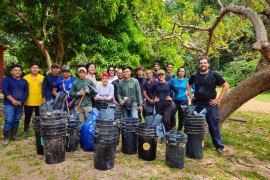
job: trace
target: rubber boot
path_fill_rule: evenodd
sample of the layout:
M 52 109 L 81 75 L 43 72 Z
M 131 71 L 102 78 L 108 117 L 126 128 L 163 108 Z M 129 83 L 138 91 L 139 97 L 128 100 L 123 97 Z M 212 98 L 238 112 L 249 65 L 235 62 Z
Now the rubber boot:
M 13 140 L 19 141 L 22 140 L 22 139 L 16 136 L 17 133 L 17 129 L 19 128 L 12 128 L 11 131 L 11 135 L 10 139 Z
M 4 131 L 4 142 L 3 143 L 4 145 L 8 145 L 9 144 L 10 136 L 10 130 L 6 131 Z

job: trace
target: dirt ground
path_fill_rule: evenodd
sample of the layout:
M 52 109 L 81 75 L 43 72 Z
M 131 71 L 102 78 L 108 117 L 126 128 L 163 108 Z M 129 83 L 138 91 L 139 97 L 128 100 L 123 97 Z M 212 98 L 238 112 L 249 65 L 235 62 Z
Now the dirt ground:
M 236 169 L 244 171 L 249 171 L 258 172 L 263 175 L 266 179 L 270 179 L 270 162 L 264 162 L 255 157 L 251 154 L 252 159 L 250 164 L 241 162 L 241 160 L 235 159 L 235 151 L 234 147 L 226 146 L 228 151 L 226 156 L 219 156 L 214 152 L 213 147 L 206 147 L 204 158 L 200 160 L 185 158 L 185 168 L 181 170 L 167 167 L 166 164 L 165 157 L 166 149 L 165 144 L 158 143 L 157 148 L 156 161 L 145 161 L 138 159 L 138 155 L 126 155 L 121 152 L 121 144 L 117 148 L 114 168 L 106 171 L 99 171 L 94 168 L 94 153 L 84 151 L 81 149 L 75 152 L 66 152 L 66 158 L 64 162 L 53 165 L 45 164 L 44 157 L 36 154 L 35 143 L 35 138 L 33 137 L 24 138 L 23 141 L 13 142 L 8 146 L 4 146 L 0 143 L 0 179 L 18 179 L 22 180 L 27 179 L 62 179 L 66 180 L 73 179 L 149 179 L 232 179 L 245 179 L 234 175 L 233 172 Z M 270 103 L 255 100 L 251 100 L 242 106 L 239 110 L 242 111 L 250 111 L 266 113 L 270 113 Z M 2 135 L 0 135 L 0 142 L 4 141 Z

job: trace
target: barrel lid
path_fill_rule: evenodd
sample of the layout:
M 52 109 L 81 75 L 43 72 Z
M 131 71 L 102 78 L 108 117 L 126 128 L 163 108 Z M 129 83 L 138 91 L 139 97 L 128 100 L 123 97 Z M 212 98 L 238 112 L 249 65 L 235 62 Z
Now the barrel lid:
M 176 139 L 187 138 L 187 135 L 186 134 L 176 130 L 174 127 L 172 130 L 165 134 L 165 138 L 169 140 L 170 139 Z

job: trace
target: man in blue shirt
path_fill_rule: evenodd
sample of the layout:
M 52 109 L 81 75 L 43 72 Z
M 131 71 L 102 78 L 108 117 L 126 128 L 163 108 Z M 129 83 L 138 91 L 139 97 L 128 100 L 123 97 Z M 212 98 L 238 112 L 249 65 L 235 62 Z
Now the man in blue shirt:
M 20 140 L 20 138 L 16 137 L 16 135 L 19 124 L 20 119 L 22 115 L 23 109 L 23 105 L 27 98 L 29 93 L 28 85 L 27 81 L 21 78 L 22 72 L 22 68 L 18 65 L 13 65 L 10 70 L 11 76 L 9 76 L 3 79 L 2 84 L 2 91 L 4 95 L 4 112 L 5 116 L 4 131 L 4 140 L 3 144 L 5 145 L 9 144 L 10 139 L 13 140 Z
M 44 79 L 42 83 L 42 103 L 45 103 L 46 101 L 50 101 L 50 100 L 55 98 L 55 97 L 52 93 L 53 88 L 58 77 L 60 71 L 60 67 L 57 63 L 51 65 L 51 73 L 47 74 Z
M 55 96 L 59 95 L 58 94 L 58 92 L 61 92 L 66 91 L 67 94 L 69 94 L 72 84 L 76 79 L 70 76 L 70 67 L 66 65 L 65 64 L 62 68 L 62 76 L 59 77 L 56 82 L 52 91 L 52 94 Z M 64 110 L 68 111 L 67 110 L 67 106 L 69 109 L 70 113 L 75 113 L 75 107 L 74 103 L 75 99 L 71 97 L 68 96 L 67 100 L 68 101 L 64 103 Z

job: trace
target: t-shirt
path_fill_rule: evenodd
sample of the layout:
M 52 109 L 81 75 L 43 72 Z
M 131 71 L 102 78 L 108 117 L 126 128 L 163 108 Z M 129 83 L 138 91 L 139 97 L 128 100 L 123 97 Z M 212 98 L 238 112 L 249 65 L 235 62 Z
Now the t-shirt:
M 31 74 L 27 74 L 29 75 L 24 76 L 24 79 L 28 82 L 29 90 L 29 94 L 27 100 L 25 101 L 25 105 L 30 106 L 38 106 L 42 105 L 42 84 L 44 77 L 43 75 L 38 74 L 36 78 L 32 78 Z
M 162 101 L 166 100 L 166 97 L 171 95 L 171 91 L 172 91 L 176 94 L 178 94 L 178 90 L 175 88 L 173 84 L 169 82 L 165 82 L 161 83 L 160 82 L 156 84 L 155 84 L 153 88 L 154 92 L 155 92 L 155 96 L 159 98 L 160 101 Z
M 171 75 L 166 75 L 165 77 L 165 81 L 169 81 L 168 82 L 172 79 L 176 77 L 177 76 L 173 74 Z
M 70 91 L 72 84 L 76 79 L 77 78 L 71 77 L 67 80 L 66 80 L 61 76 L 59 77 L 58 78 L 54 86 L 54 88 L 57 88 L 58 92 L 62 92 L 64 91 L 63 84 L 64 82 L 65 89 L 68 95 L 70 92 Z M 68 98 L 68 102 L 71 102 L 73 98 L 69 96 Z
M 26 100 L 28 96 L 29 92 L 28 88 L 28 84 L 26 80 L 21 78 L 21 79 L 18 80 L 12 77 L 13 76 L 8 76 L 2 80 L 2 92 L 4 95 L 4 105 L 13 105 L 11 101 L 6 98 L 6 97 L 10 95 L 11 96 L 18 101 L 19 101 L 23 104 Z
M 141 77 L 136 76 L 135 79 L 137 79 L 140 85 L 141 92 L 142 98 L 143 96 L 143 85 L 146 81 L 146 77 L 145 76 Z
M 53 74 L 49 74 L 47 75 L 46 75 L 43 81 L 42 86 L 42 97 L 46 99 L 46 101 L 48 101 L 55 98 L 53 94 L 52 93 L 53 88 L 57 79 L 58 79 L 58 76 L 54 76 Z
M 217 84 L 219 86 L 221 86 L 226 82 L 219 74 L 214 71 L 209 70 L 207 74 L 200 74 L 200 72 L 196 72 L 192 74 L 188 82 L 189 82 L 190 85 L 195 85 L 195 91 L 194 96 L 195 98 L 194 103 L 205 105 L 209 104 L 209 102 L 211 99 L 215 99 L 217 95 L 216 88 Z
M 177 96 L 173 98 L 175 99 L 173 100 L 188 100 L 188 98 L 186 94 L 187 90 L 187 86 L 186 88 L 188 82 L 188 78 L 183 78 L 185 79 L 180 80 L 176 77 L 172 79 L 168 82 L 171 82 L 175 87 L 178 91 L 179 92 Z
M 114 94 L 114 87 L 113 85 L 108 83 L 106 87 L 101 84 L 103 83 L 98 83 L 96 87 L 98 94 L 96 96 L 99 100 L 102 99 L 103 96 L 106 96 L 106 100 L 111 100 L 113 98 Z
M 114 87 L 114 97 L 117 102 L 119 102 L 119 100 L 117 94 L 117 88 L 120 81 L 118 80 L 120 79 L 117 79 L 111 82 L 113 83 L 111 83 Z
M 155 96 L 154 91 L 154 85 L 160 82 L 156 79 L 152 78 L 152 80 L 150 82 L 146 81 L 143 85 L 143 90 L 146 91 L 147 96 L 151 99 L 154 99 Z

